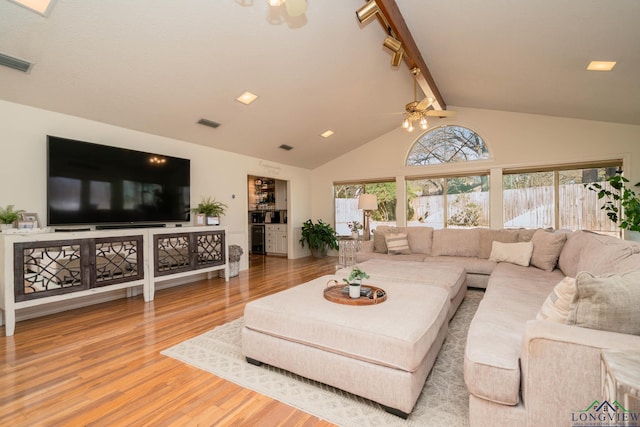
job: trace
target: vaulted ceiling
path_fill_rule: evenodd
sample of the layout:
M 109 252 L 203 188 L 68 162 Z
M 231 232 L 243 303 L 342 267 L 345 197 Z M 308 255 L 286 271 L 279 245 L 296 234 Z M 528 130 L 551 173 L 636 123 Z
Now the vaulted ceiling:
M 48 18 L 38 15 L 7 0 L 0 0 L 0 53 L 34 63 L 27 73 L 0 66 L 0 99 L 28 105 L 300 167 L 314 168 L 399 126 L 404 105 L 413 99 L 412 79 L 407 66 L 391 67 L 391 53 L 381 45 L 386 33 L 377 22 L 359 24 L 354 14 L 365 2 L 361 0 L 307 0 L 308 10 L 302 17 L 290 18 L 283 7 L 271 9 L 264 0 L 196 0 L 187 2 L 171 0 L 57 0 Z M 636 0 L 477 1 L 395 0 L 448 106 L 483 108 L 640 125 L 640 3 Z M 587 72 L 586 67 L 590 60 L 618 61 L 612 72 Z M 234 99 L 247 90 L 260 97 L 247 107 Z M 216 130 L 196 123 L 202 117 L 221 123 Z M 330 128 L 336 133 L 326 140 L 318 135 Z M 290 152 L 279 149 L 281 143 L 294 147 Z

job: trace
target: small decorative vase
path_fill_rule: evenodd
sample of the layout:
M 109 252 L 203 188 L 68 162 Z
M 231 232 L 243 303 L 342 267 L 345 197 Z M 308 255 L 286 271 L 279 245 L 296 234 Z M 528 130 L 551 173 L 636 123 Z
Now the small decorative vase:
M 360 297 L 361 284 L 349 284 L 349 294 L 350 298 L 352 298 L 356 299 Z
M 351 236 L 352 239 L 354 240 L 358 240 L 359 236 L 359 235 L 358 231 L 352 231 Z

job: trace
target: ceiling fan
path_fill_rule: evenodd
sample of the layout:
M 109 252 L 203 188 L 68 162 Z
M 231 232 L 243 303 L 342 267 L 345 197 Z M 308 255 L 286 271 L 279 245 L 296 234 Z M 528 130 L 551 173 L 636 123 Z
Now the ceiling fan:
M 435 101 L 435 99 L 430 97 L 424 97 L 421 101 L 417 101 L 417 77 L 420 72 L 419 68 L 410 69 L 414 79 L 414 100 L 405 106 L 405 118 L 402 123 L 402 127 L 410 132 L 414 130 L 414 122 L 418 123 L 422 129 L 426 130 L 428 126 L 427 117 L 435 117 L 444 118 L 456 116 L 456 111 L 429 109 Z

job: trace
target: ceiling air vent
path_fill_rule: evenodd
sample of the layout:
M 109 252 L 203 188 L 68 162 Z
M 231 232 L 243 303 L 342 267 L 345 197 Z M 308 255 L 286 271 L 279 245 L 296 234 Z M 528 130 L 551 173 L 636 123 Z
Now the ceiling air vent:
M 221 124 L 217 122 L 203 118 L 202 118 L 196 123 L 214 128 L 218 128 Z
M 279 146 L 279 148 L 285 150 L 285 151 L 289 151 L 293 149 L 293 147 L 285 144 L 283 144 Z
M 0 65 L 1 65 L 17 70 L 24 72 L 28 72 L 33 64 L 29 62 L 0 53 Z

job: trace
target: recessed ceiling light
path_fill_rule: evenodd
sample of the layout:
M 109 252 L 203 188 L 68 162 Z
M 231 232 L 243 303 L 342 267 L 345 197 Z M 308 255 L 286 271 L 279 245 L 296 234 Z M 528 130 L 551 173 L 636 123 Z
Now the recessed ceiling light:
M 247 91 L 248 92 L 245 92 L 237 98 L 235 99 L 238 101 L 246 105 L 250 104 L 258 98 L 258 96 L 252 93 Z
M 328 130 L 324 132 L 319 135 L 323 137 L 323 138 L 327 138 L 333 135 L 335 133 L 331 130 Z
M 594 71 L 611 71 L 614 66 L 616 65 L 616 61 L 591 61 L 587 68 L 587 70 Z
M 49 15 L 54 4 L 55 0 L 9 0 L 22 6 L 40 14 L 44 16 L 48 16 Z

